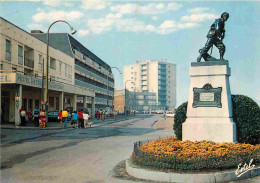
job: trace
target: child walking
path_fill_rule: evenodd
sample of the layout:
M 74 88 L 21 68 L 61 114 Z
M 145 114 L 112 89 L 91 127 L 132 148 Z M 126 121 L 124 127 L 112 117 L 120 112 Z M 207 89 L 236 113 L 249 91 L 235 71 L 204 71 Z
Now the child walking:
M 83 116 L 84 120 L 84 127 L 86 128 L 88 124 L 88 120 L 89 116 L 87 112 L 84 112 Z
M 79 116 L 75 110 L 72 115 L 72 124 L 73 128 L 76 128 L 76 126 L 78 123 L 78 118 Z

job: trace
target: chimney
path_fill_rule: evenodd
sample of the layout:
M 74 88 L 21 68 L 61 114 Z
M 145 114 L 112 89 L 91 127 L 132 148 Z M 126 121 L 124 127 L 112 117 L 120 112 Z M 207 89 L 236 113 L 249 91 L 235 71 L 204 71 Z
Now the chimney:
M 31 30 L 31 33 L 44 33 L 40 30 Z

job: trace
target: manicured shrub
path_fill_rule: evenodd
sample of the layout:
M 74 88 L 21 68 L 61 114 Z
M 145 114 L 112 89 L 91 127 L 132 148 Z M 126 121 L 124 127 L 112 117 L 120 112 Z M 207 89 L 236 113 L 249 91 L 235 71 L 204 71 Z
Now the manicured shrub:
M 260 158 L 258 155 L 260 152 L 260 145 L 241 144 L 225 143 L 216 143 L 209 141 L 202 141 L 198 142 L 184 141 L 177 140 L 177 137 L 170 137 L 165 139 L 158 139 L 147 143 L 143 145 L 134 144 L 138 146 L 136 146 L 131 158 L 132 162 L 140 166 L 155 169 L 166 170 L 171 171 L 178 170 L 182 171 L 189 170 L 220 170 L 232 168 L 236 168 L 241 163 L 249 163 L 252 158 L 253 160 L 253 164 L 257 166 L 260 162 Z
M 239 143 L 259 144 L 260 140 L 259 141 L 260 135 L 260 109 L 256 102 L 255 102 L 250 98 L 246 96 L 240 95 L 232 95 L 233 116 L 233 119 L 236 124 L 237 128 L 237 139 Z
M 256 102 L 255 102 L 250 98 L 246 96 L 240 95 L 232 95 L 233 117 L 234 122 L 236 123 L 237 131 L 237 139 L 239 143 L 259 144 L 260 142 L 260 109 Z M 185 122 L 186 118 L 187 108 L 187 102 L 185 102 L 177 108 L 174 118 L 174 121 L 173 128 L 175 132 L 177 139 L 182 140 L 182 123 Z
M 187 108 L 188 102 L 184 102 L 186 103 L 181 104 L 176 110 L 175 112 L 173 128 L 175 132 L 175 134 L 177 138 L 177 139 L 182 140 L 182 123 L 184 123 L 186 119 Z

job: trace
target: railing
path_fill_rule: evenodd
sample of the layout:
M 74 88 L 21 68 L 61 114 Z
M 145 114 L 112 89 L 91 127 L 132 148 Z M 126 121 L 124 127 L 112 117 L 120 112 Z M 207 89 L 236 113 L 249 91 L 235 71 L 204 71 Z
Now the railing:
M 87 75 L 95 78 L 105 83 L 106 86 L 107 84 L 107 79 L 104 78 L 100 76 L 85 69 L 80 66 L 76 65 L 75 66 L 75 70 L 77 70 Z M 108 82 L 110 87 L 113 87 L 113 83 L 109 81 L 110 82 Z
M 74 48 L 74 52 L 76 56 L 82 59 L 83 59 L 83 54 L 78 51 L 75 49 Z
M 98 91 L 102 92 L 106 94 L 107 92 L 107 90 L 103 88 L 101 88 L 97 86 L 92 85 L 87 83 L 86 82 L 75 79 L 75 84 L 78 85 L 88 88 L 90 88 L 96 91 Z M 113 95 L 113 92 L 112 91 L 108 91 L 109 95 Z

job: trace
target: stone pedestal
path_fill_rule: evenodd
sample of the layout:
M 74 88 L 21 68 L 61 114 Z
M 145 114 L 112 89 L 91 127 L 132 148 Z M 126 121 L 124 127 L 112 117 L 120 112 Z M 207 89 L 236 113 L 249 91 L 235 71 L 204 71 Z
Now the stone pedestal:
M 207 140 L 217 142 L 230 142 L 237 143 L 236 132 L 236 125 L 233 121 L 232 114 L 232 105 L 230 88 L 229 79 L 231 72 L 228 62 L 224 61 L 217 61 L 215 62 L 210 62 L 192 63 L 189 72 L 191 79 L 189 94 L 188 106 L 187 113 L 187 117 L 186 121 L 182 125 L 182 139 L 185 140 L 196 141 Z

